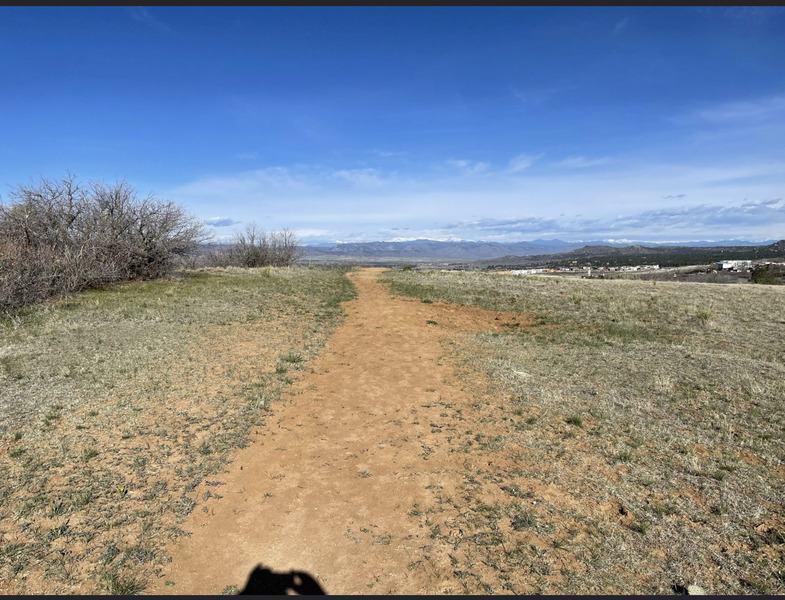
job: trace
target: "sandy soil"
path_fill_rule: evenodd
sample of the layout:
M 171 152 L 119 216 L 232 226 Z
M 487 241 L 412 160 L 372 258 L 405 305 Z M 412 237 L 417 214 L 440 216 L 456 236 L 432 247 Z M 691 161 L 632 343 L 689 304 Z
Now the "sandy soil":
M 430 543 L 428 528 L 410 514 L 414 507 L 432 507 L 439 497 L 433 490 L 457 489 L 462 481 L 458 472 L 472 456 L 451 452 L 449 441 L 461 409 L 474 401 L 458 379 L 441 343 L 452 332 L 497 329 L 510 315 L 439 303 L 429 304 L 410 299 L 392 298 L 376 278 L 383 269 L 366 269 L 349 274 L 358 290 L 358 298 L 345 305 L 348 316 L 310 367 L 272 410 L 267 426 L 256 432 L 253 444 L 239 452 L 217 490 L 222 497 L 204 499 L 181 527 L 190 534 L 166 549 L 173 559 L 157 580 L 148 582 L 147 594 L 218 594 L 231 584 L 242 590 L 257 564 L 281 574 L 300 570 L 312 576 L 327 594 L 442 593 L 457 588 L 446 551 Z

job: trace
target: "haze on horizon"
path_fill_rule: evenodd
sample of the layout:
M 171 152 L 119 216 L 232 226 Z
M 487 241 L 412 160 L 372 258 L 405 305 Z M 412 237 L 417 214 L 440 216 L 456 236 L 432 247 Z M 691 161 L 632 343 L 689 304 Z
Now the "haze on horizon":
M 213 228 L 219 240 L 250 221 L 268 229 L 294 228 L 304 243 L 430 238 L 511 242 L 536 239 L 685 241 L 741 239 L 757 241 L 785 238 L 785 8 L 781 7 L 620 7 L 204 7 L 0 7 L 0 132 L 0 197 L 7 202 L 13 186 L 69 173 L 85 179 L 126 180 L 142 194 L 152 192 L 180 203 Z

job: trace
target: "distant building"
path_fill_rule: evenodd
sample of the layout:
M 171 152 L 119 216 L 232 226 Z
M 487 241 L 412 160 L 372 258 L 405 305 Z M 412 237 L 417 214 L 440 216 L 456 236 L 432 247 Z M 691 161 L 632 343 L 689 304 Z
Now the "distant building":
M 659 265 L 644 265 L 626 266 L 624 265 L 617 268 L 618 271 L 637 271 L 652 270 L 656 270 L 660 268 Z
M 547 270 L 540 268 L 536 268 L 538 269 L 533 269 L 513 270 L 511 273 L 515 275 L 525 275 L 542 273 L 546 271 Z
M 748 268 L 752 267 L 752 260 L 725 260 L 717 263 L 717 271 L 726 270 L 736 270 Z

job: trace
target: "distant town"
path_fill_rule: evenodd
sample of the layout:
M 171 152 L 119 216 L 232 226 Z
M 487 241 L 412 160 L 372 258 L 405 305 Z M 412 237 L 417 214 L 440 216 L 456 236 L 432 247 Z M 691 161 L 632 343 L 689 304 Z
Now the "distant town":
M 754 261 L 749 259 L 719 261 L 709 265 L 695 265 L 671 267 L 662 267 L 657 264 L 649 264 L 606 266 L 582 265 L 517 269 L 506 271 L 497 271 L 517 275 L 547 274 L 567 276 L 578 276 L 589 279 L 626 278 L 643 279 L 700 281 L 710 283 L 737 283 L 750 281 L 756 268 L 765 270 L 772 280 L 767 282 L 775 283 L 777 278 L 785 282 L 785 261 Z

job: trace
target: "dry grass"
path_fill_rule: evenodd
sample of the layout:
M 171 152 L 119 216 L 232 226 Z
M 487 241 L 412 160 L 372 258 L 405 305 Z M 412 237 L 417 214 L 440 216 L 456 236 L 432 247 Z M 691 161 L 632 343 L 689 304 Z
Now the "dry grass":
M 438 497 L 443 507 L 421 516 L 439 541 L 449 545 L 459 592 L 630 593 L 673 593 L 694 583 L 715 594 L 785 593 L 785 412 L 785 289 L 776 287 L 524 277 L 489 273 L 391 272 L 386 276 L 393 292 L 429 301 L 444 300 L 511 312 L 504 331 L 453 337 L 450 352 L 461 361 L 469 386 L 478 371 L 487 375 L 487 387 L 477 388 L 474 409 L 484 423 L 483 431 L 462 431 L 451 440 L 458 465 L 466 455 L 483 457 L 464 472 L 465 487 L 457 493 Z
M 317 352 L 342 314 L 339 303 L 354 295 L 351 284 L 340 270 L 266 268 L 249 270 L 227 269 L 193 272 L 171 280 L 129 284 L 90 291 L 47 306 L 26 309 L 19 317 L 0 322 L 0 590 L 4 593 L 138 593 L 167 559 L 162 546 L 182 533 L 177 523 L 193 509 L 205 510 L 221 495 L 219 482 L 209 480 L 230 461 L 234 450 L 247 444 L 255 426 L 262 425 L 270 404 Z

